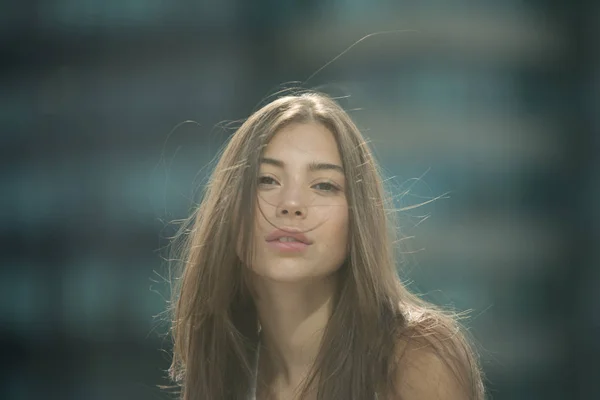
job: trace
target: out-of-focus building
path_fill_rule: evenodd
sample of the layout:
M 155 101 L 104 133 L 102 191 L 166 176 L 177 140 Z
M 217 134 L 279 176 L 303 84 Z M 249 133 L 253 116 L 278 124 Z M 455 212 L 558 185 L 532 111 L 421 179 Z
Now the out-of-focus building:
M 410 238 L 403 242 L 399 274 L 430 301 L 473 312 L 466 322 L 478 344 L 492 399 L 591 399 L 600 397 L 599 375 L 594 362 L 600 352 L 600 253 L 600 181 L 599 146 L 600 66 L 597 45 L 600 7 L 592 2 L 510 1 L 315 1 L 295 2 L 222 0 L 216 1 L 28 1 L 0 6 L 0 265 L 0 350 L 4 362 L 0 398 L 120 399 L 167 398 L 159 389 L 169 364 L 167 326 L 162 321 L 166 295 L 164 251 L 174 227 L 169 222 L 186 216 L 198 197 L 215 155 L 231 132 L 224 122 L 243 119 L 282 87 L 318 88 L 338 98 L 369 138 L 398 205 L 401 232 Z M 437 197 L 442 198 L 414 209 L 408 207 Z

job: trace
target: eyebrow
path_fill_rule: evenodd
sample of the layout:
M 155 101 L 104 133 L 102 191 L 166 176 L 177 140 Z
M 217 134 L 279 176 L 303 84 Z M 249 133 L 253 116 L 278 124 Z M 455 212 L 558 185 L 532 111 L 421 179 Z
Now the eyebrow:
M 344 174 L 343 168 L 339 165 L 330 163 L 312 161 L 308 166 L 308 170 L 311 172 L 327 170 L 333 170 L 338 172 Z M 265 157 L 260 159 L 261 164 L 266 164 L 274 166 L 280 168 L 284 168 L 285 164 L 283 161 L 271 158 Z

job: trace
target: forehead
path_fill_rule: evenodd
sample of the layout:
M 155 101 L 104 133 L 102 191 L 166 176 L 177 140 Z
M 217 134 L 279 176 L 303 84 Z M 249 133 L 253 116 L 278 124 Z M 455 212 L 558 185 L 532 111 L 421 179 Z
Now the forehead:
M 267 146 L 263 156 L 277 158 L 287 162 L 307 160 L 307 162 L 311 162 L 315 161 L 341 164 L 341 158 L 339 152 L 337 143 L 333 133 L 324 126 L 316 123 L 294 123 L 285 127 L 276 133 Z

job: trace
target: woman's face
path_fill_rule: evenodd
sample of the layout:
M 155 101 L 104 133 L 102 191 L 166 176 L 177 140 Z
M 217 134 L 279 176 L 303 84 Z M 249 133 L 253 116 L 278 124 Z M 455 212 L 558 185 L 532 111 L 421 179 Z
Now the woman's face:
M 258 276 L 281 282 L 294 282 L 331 275 L 341 266 L 347 255 L 348 225 L 348 206 L 345 193 L 346 185 L 342 164 L 336 141 L 332 133 L 322 125 L 313 123 L 294 123 L 276 133 L 266 148 L 261 161 L 258 182 L 258 207 L 256 211 L 254 255 L 252 269 Z

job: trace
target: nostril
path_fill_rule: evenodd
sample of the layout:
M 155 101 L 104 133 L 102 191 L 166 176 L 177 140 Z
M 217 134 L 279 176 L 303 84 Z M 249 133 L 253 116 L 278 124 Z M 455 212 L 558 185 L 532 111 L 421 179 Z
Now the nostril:
M 302 210 L 296 210 L 292 213 L 296 216 L 303 216 L 304 214 Z M 280 215 L 289 215 L 290 213 L 290 211 L 286 209 L 281 209 L 280 213 L 282 214 Z

